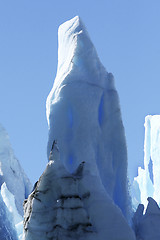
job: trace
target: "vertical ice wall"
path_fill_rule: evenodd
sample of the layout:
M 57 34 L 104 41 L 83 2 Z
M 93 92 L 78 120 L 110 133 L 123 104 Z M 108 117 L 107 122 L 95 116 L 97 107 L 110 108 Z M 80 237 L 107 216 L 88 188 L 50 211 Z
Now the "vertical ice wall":
M 10 218 L 9 220 L 9 213 L 7 208 L 5 204 L 1 195 L 1 191 L 0 194 L 0 239 L 3 240 L 18 240 L 18 235 L 17 237 L 16 231 L 14 227 L 14 225 L 11 220 Z
M 24 172 L 15 156 L 10 143 L 8 135 L 4 128 L 0 125 L 0 199 L 0 206 L 1 210 L 0 211 L 0 239 L 17 239 L 18 236 L 21 240 L 23 229 L 23 202 L 25 198 L 27 198 L 32 188 L 31 184 Z M 6 226 L 2 227 L 3 217 Z M 2 237 L 4 234 L 4 238 Z
M 60 154 L 60 161 L 70 173 L 74 172 L 82 161 L 86 162 L 90 167 L 90 171 L 95 175 L 100 176 L 101 182 L 108 194 L 121 209 L 124 215 L 127 216 L 128 210 L 127 167 L 127 160 L 126 145 L 123 126 L 121 116 L 118 95 L 114 85 L 114 80 L 112 75 L 105 70 L 98 57 L 95 49 L 90 39 L 86 30 L 78 16 L 66 22 L 59 27 L 58 36 L 59 45 L 58 52 L 58 64 L 57 75 L 55 79 L 53 87 L 47 99 L 47 116 L 49 128 L 48 153 L 49 155 L 54 139 L 58 142 Z
M 149 197 L 153 197 L 160 206 L 160 115 L 156 115 L 152 116 L 150 115 L 145 117 L 145 132 L 144 153 L 144 168 L 143 170 L 140 166 L 138 171 L 138 175 L 134 180 L 133 187 L 134 195 L 136 196 L 133 196 L 135 205 L 139 203 L 143 203 L 146 208 L 147 204 L 147 198 Z
M 30 192 L 32 188 L 31 184 L 24 172 L 15 156 L 10 143 L 9 137 L 5 129 L 0 124 L 0 186 L 5 182 L 8 189 L 15 197 L 16 206 L 18 210 L 19 214 L 23 216 L 23 202 Z

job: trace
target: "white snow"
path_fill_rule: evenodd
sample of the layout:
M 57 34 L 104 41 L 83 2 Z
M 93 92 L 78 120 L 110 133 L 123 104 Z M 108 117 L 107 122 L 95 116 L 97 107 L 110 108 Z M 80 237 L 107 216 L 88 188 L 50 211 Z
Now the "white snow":
M 144 204 L 145 208 L 147 207 L 147 198 L 152 197 L 160 206 L 160 151 L 160 115 L 154 115 L 152 116 L 150 115 L 145 118 L 145 133 L 144 154 L 144 168 L 143 170 L 140 166 L 138 169 L 138 176 L 134 179 L 133 188 L 133 195 L 135 207 L 136 207 L 138 203 L 140 203 Z
M 123 126 L 121 116 L 118 95 L 115 89 L 113 76 L 105 70 L 98 57 L 95 49 L 80 18 L 77 16 L 66 22 L 59 27 L 58 36 L 59 47 L 58 50 L 58 67 L 56 76 L 53 87 L 48 97 L 46 106 L 47 110 L 47 116 L 49 128 L 48 153 L 48 157 L 54 140 L 57 140 L 60 152 L 60 160 L 64 165 L 67 171 L 73 173 L 82 161 L 85 161 L 94 175 L 101 179 L 100 183 L 105 189 L 107 193 L 120 208 L 127 218 L 129 202 L 128 200 L 127 177 L 127 159 L 126 146 Z

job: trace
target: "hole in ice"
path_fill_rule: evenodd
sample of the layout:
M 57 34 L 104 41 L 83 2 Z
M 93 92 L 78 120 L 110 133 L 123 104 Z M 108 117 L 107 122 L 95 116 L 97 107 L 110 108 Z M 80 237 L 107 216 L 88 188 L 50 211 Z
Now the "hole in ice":
M 150 178 L 153 184 L 153 165 L 151 157 L 150 156 L 150 160 L 148 166 Z
M 100 125 L 102 125 L 103 115 L 103 109 L 104 99 L 104 95 L 102 95 L 99 106 L 98 113 L 98 120 Z

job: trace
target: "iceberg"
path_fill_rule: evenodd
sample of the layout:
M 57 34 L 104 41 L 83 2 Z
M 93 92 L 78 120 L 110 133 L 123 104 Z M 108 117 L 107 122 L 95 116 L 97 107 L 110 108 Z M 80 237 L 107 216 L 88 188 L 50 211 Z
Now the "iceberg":
M 147 198 L 152 197 L 160 206 L 160 170 L 159 172 L 160 166 L 160 115 L 148 115 L 145 119 L 145 132 L 144 153 L 144 168 L 143 170 L 140 166 L 138 169 L 138 176 L 134 178 L 134 180 L 132 189 L 133 203 L 135 210 L 137 206 L 140 203 L 144 205 L 146 210 L 147 204 Z
M 83 24 L 80 18 L 77 16 L 66 22 L 59 27 L 58 36 L 58 63 L 57 74 L 51 91 L 47 99 L 46 108 L 46 112 L 49 128 L 48 151 L 48 158 L 55 139 L 58 143 L 60 154 L 60 160 L 70 174 L 74 173 L 83 160 L 86 164 L 86 168 L 89 167 L 88 171 L 92 172 L 93 175 L 97 176 L 106 192 L 113 201 L 121 210 L 127 219 L 129 215 L 129 209 L 130 203 L 128 194 L 127 177 L 127 154 L 125 137 L 123 124 L 122 122 L 118 95 L 114 85 L 114 79 L 112 74 L 107 72 L 99 59 L 95 49 Z

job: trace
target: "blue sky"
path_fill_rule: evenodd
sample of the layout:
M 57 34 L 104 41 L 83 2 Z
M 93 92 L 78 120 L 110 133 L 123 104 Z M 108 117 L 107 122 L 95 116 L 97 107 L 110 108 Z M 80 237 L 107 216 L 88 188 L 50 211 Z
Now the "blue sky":
M 65 21 L 77 15 L 81 17 L 97 50 L 99 56 L 103 64 L 106 68 L 108 72 L 112 72 L 115 78 L 115 84 L 119 94 L 123 120 L 125 128 L 128 148 L 129 175 L 133 178 L 137 172 L 137 166 L 142 165 L 143 161 L 144 123 L 145 116 L 149 114 L 160 114 L 160 12 L 160 0 L 97 0 L 93 1 L 87 0 L 76 1 L 70 0 L 61 0 L 57 1 L 51 0 L 6 0 L 0 2 L 0 121 L 8 132 L 16 155 L 32 182 L 36 181 L 43 171 L 47 162 L 46 151 L 48 133 L 45 112 L 45 102 L 48 94 L 52 86 L 56 74 L 57 60 L 57 34 L 58 26 Z

